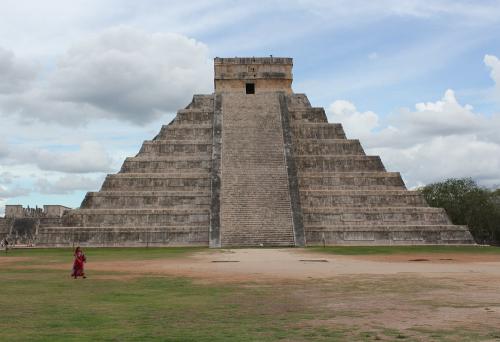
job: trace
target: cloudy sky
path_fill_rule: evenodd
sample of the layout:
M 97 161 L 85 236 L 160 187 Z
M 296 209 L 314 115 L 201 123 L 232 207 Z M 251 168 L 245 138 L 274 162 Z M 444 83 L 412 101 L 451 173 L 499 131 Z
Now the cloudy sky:
M 20 203 L 26 205 L 61 204 L 77 208 L 87 190 L 98 190 L 105 174 L 117 172 L 124 157 L 136 154 L 143 140 L 152 138 L 163 124 L 171 120 L 177 109 L 185 107 L 194 93 L 212 93 L 212 61 L 213 57 L 252 56 L 288 56 L 294 58 L 294 91 L 307 94 L 314 106 L 326 107 L 330 122 L 342 122 L 349 138 L 359 138 L 369 154 L 380 154 L 388 170 L 400 172 L 410 188 L 451 177 L 472 177 L 486 187 L 500 187 L 500 20 L 500 1 L 417 0 L 343 1 L 339 0 L 241 1 L 214 0 L 198 1 L 122 0 L 50 1 L 0 0 L 0 216 L 4 205 Z

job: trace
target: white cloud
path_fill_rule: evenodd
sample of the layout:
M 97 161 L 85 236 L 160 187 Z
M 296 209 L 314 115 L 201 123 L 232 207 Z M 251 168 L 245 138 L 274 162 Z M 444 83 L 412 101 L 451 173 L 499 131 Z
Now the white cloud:
M 490 75 L 492 79 L 497 83 L 495 84 L 500 84 L 500 61 L 496 56 L 487 54 L 484 58 L 484 63 L 489 67 L 492 69 Z
M 297 2 L 303 4 L 305 8 L 313 11 L 319 15 L 328 16 L 335 14 L 341 21 L 351 19 L 353 24 L 363 20 L 379 20 L 384 17 L 394 16 L 401 17 L 409 17 L 426 18 L 447 16 L 457 16 L 467 23 L 471 22 L 477 24 L 487 21 L 498 21 L 498 17 L 494 13 L 496 2 L 481 2 L 473 3 L 461 1 L 448 0 L 426 1 L 402 0 L 382 0 L 375 2 L 368 2 L 360 0 L 348 0 L 326 1 L 321 0 L 313 1 L 298 0 Z
M 210 88 L 211 70 L 208 58 L 208 48 L 203 44 L 178 34 L 170 33 L 148 34 L 142 31 L 124 27 L 120 27 L 107 30 L 84 43 L 74 47 L 61 59 L 53 76 L 50 97 L 59 101 L 87 104 L 108 112 L 112 116 L 138 123 L 151 120 L 159 112 L 175 111 L 185 106 L 192 94 L 201 91 L 207 92 Z
M 355 105 L 348 101 L 342 100 L 337 100 L 330 105 L 328 109 L 329 118 L 331 122 L 341 122 L 350 135 L 357 137 L 364 137 L 370 133 L 374 129 L 378 126 L 378 117 L 375 113 L 370 111 L 362 112 L 357 111 Z
M 3 157 L 4 159 L 9 153 L 8 147 L 6 142 L 0 136 L 0 161 Z
M 401 172 L 410 187 L 416 186 L 451 177 L 472 177 L 484 185 L 495 187 L 500 186 L 500 139 L 500 116 L 496 115 L 488 117 L 474 112 L 470 105 L 461 105 L 456 99 L 453 90 L 447 90 L 442 99 L 435 102 L 417 103 L 414 110 L 402 109 L 398 115 L 389 117 L 382 123 L 378 115 L 370 111 L 359 112 L 353 104 L 347 101 L 335 101 L 328 109 L 329 122 L 342 122 L 348 137 L 360 139 L 368 154 L 380 154 L 388 170 Z
M 78 146 L 78 150 L 70 151 L 51 150 L 44 148 L 30 148 L 18 147 L 10 144 L 8 153 L 4 160 L 4 165 L 20 165 L 24 164 L 31 165 L 36 165 L 40 170 L 64 172 L 69 173 L 82 173 L 107 172 L 111 170 L 113 160 L 101 144 L 94 141 L 87 141 L 82 143 Z
M 36 77 L 36 69 L 34 65 L 20 59 L 15 56 L 13 52 L 0 47 L 0 94 L 9 94 L 25 90 Z
M 42 170 L 57 171 L 61 172 L 76 173 L 105 172 L 110 171 L 112 162 L 111 158 L 105 150 L 102 145 L 96 142 L 83 142 L 79 147 L 79 151 L 69 152 L 56 152 L 44 149 L 36 150 L 31 151 L 23 157 L 23 161 L 27 163 L 31 161 L 35 164 Z
M 35 191 L 39 193 L 46 194 L 68 194 L 78 190 L 94 191 L 99 189 L 103 181 L 103 177 L 98 177 L 94 178 L 76 175 L 65 175 L 53 181 L 46 178 L 38 178 L 35 184 Z
M 440 101 L 415 104 L 416 111 L 403 110 L 401 120 L 406 123 L 411 131 L 431 136 L 436 135 L 442 135 L 459 134 L 473 131 L 478 129 L 482 126 L 484 121 L 482 116 L 473 112 L 473 107 L 469 105 L 462 106 L 457 101 L 453 90 L 448 89 Z
M 0 184 L 0 199 L 4 200 L 8 198 L 10 198 L 22 196 L 26 195 L 30 193 L 30 190 L 26 188 L 20 187 L 10 187 L 8 188 Z
M 0 173 L 0 185 L 3 184 L 12 184 L 15 179 L 20 177 L 8 171 L 3 171 L 5 172 Z
M 473 134 L 466 135 L 437 136 L 406 148 L 379 148 L 367 149 L 371 154 L 380 154 L 389 171 L 400 171 L 410 187 L 418 186 L 452 177 L 472 177 L 484 186 L 495 187 L 500 186 L 500 176 L 498 172 L 500 168 L 500 145 L 492 142 L 483 141 Z
M 39 80 L 31 90 L 22 94 L 0 98 L 0 109 L 6 114 L 16 115 L 23 120 L 36 119 L 74 125 L 98 118 L 107 118 L 124 120 L 138 124 L 144 124 L 153 120 L 166 112 L 172 112 L 185 107 L 193 93 L 210 93 L 212 73 L 207 46 L 183 35 L 172 33 L 150 33 L 126 27 L 117 27 L 105 30 L 84 41 L 73 46 L 60 59 L 55 69 L 49 73 L 45 80 Z
M 485 55 L 484 60 L 485 65 L 491 68 L 490 75 L 490 76 L 495 83 L 495 94 L 500 102 L 500 61 L 497 56 L 491 55 Z

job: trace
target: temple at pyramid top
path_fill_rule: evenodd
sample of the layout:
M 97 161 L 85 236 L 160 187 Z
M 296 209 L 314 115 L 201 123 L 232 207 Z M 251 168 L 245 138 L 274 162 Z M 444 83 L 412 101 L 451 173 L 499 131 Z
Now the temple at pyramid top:
M 280 57 L 264 57 L 240 58 L 237 57 L 233 58 L 214 58 L 214 80 L 216 93 L 228 92 L 237 93 L 256 94 L 268 92 L 282 91 L 288 93 L 292 93 L 291 85 L 293 80 L 292 73 L 293 59 Z

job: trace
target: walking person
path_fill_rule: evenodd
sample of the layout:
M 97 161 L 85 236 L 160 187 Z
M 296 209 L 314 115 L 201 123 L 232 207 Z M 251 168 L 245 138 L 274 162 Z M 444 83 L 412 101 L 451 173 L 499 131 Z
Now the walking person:
M 3 240 L 3 244 L 5 248 L 5 252 L 6 254 L 8 253 L 9 243 L 7 237 Z
M 86 259 L 85 255 L 80 247 L 79 246 L 75 248 L 74 257 L 73 269 L 71 275 L 75 279 L 80 276 L 85 279 L 86 277 L 84 271 L 84 263 L 86 263 Z

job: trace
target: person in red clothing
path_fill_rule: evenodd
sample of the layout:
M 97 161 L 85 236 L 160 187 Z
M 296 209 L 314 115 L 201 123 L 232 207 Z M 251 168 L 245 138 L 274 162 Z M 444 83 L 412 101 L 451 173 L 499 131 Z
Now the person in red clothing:
M 84 278 L 86 278 L 84 271 L 84 263 L 86 262 L 86 258 L 81 248 L 79 246 L 75 248 L 74 257 L 73 269 L 71 275 L 75 279 L 77 279 L 77 277 L 81 276 Z

